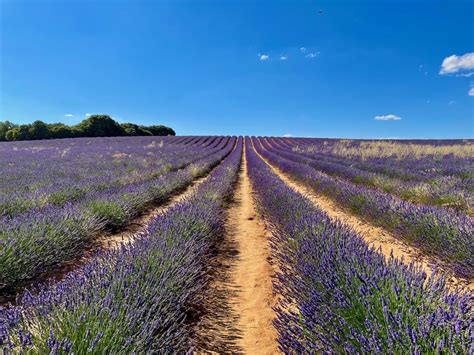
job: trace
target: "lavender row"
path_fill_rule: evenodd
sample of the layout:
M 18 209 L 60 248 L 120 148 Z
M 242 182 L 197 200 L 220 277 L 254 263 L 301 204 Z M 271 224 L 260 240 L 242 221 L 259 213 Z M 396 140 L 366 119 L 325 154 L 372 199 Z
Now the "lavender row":
M 471 278 L 474 274 L 474 256 L 472 252 L 474 248 L 474 222 L 472 218 L 466 216 L 448 212 L 437 207 L 416 205 L 402 200 L 391 195 L 336 179 L 320 172 L 305 164 L 297 162 L 299 156 L 286 154 L 284 156 L 262 148 L 259 141 L 255 140 L 257 149 L 262 155 L 281 170 L 307 185 L 319 193 L 324 194 L 350 209 L 354 213 L 370 219 L 377 224 L 394 231 L 402 238 L 427 253 L 440 257 L 452 266 L 455 273 L 462 277 Z
M 314 139 L 279 139 L 278 142 L 284 144 L 286 148 L 298 153 L 314 159 L 335 163 L 366 171 L 402 181 L 412 183 L 423 183 L 433 185 L 437 188 L 439 184 L 446 183 L 453 187 L 467 192 L 471 194 L 474 190 L 474 147 L 471 156 L 462 158 L 458 157 L 454 157 L 450 154 L 446 154 L 440 157 L 427 156 L 422 158 L 416 157 L 409 157 L 399 158 L 395 155 L 390 157 L 376 157 L 364 159 L 359 159 L 353 156 L 343 156 L 342 153 L 334 154 L 327 152 L 327 141 L 323 139 L 323 143 L 314 144 Z M 360 146 L 361 142 L 355 141 L 351 141 L 355 148 L 363 152 L 365 148 Z M 441 148 L 443 144 L 437 142 Z
M 145 234 L 133 244 L 99 255 L 81 269 L 68 275 L 64 281 L 41 289 L 34 296 L 27 291 L 17 306 L 7 309 L 0 310 L 0 342 L 6 352 L 26 352 L 60 354 L 69 353 L 184 353 L 192 349 L 190 340 L 192 325 L 190 321 L 200 301 L 200 292 L 206 285 L 207 261 L 223 232 L 223 202 L 231 194 L 241 159 L 242 139 L 238 140 L 237 147 L 219 167 L 215 169 L 192 197 L 174 207 L 167 213 L 154 219 Z
M 246 149 L 250 180 L 255 192 L 259 211 L 268 223 L 272 232 L 272 249 L 279 266 L 275 289 L 281 296 L 275 322 L 279 335 L 280 349 L 286 353 L 410 353 L 467 353 L 472 350 L 470 336 L 472 321 L 472 294 L 456 292 L 452 293 L 446 291 L 444 279 L 427 278 L 425 274 L 412 265 L 408 266 L 393 258 L 387 260 L 379 253 L 369 248 L 355 232 L 337 222 L 333 222 L 326 214 L 316 208 L 309 200 L 290 188 L 272 172 L 270 168 L 259 158 L 253 149 Z M 252 146 L 249 139 L 246 146 Z
M 51 207 L 32 211 L 13 218 L 7 217 L 0 218 L 0 242 L 2 246 L 0 250 L 0 289 L 14 287 L 16 283 L 35 277 L 41 273 L 49 270 L 57 264 L 65 262 L 80 253 L 83 248 L 93 240 L 98 232 L 110 229 L 118 229 L 124 226 L 137 215 L 149 207 L 151 203 L 159 203 L 165 201 L 171 194 L 188 185 L 196 178 L 208 172 L 220 162 L 232 150 L 235 143 L 235 137 L 228 142 L 221 143 L 220 149 L 211 155 L 195 162 L 184 169 L 166 174 L 154 180 L 129 185 L 123 189 L 98 193 L 87 198 L 76 204 L 67 204 L 63 207 Z
M 5 167 L 3 176 L 0 182 L 0 215 L 15 216 L 31 209 L 53 205 L 63 205 L 68 202 L 76 201 L 91 194 L 108 189 L 119 189 L 131 184 L 155 179 L 164 173 L 185 167 L 194 161 L 212 153 L 216 146 L 185 148 L 168 145 L 162 146 L 150 143 L 156 141 L 139 137 L 123 141 L 123 138 L 100 142 L 89 139 L 87 142 L 77 142 L 67 143 L 63 141 L 35 146 L 30 149 L 27 144 L 21 148 L 8 146 L 4 155 L 0 155 L 0 163 Z M 217 141 L 223 141 L 221 136 Z
M 353 183 L 360 184 L 386 192 L 393 194 L 405 200 L 419 204 L 423 204 L 434 205 L 468 213 L 474 213 L 473 209 L 474 195 L 460 188 L 458 180 L 451 177 L 439 177 L 429 183 L 425 182 L 410 182 L 388 177 L 379 173 L 374 173 L 348 165 L 315 157 L 303 152 L 299 152 L 299 162 L 309 165 L 325 173 L 348 180 Z M 283 140 L 279 139 L 270 139 L 269 142 L 274 150 L 284 154 L 287 153 L 294 154 L 290 147 L 284 145 Z M 267 144 L 265 139 L 261 144 Z
M 289 139 L 288 141 L 297 152 L 306 152 L 316 158 L 329 159 L 348 164 L 363 170 L 379 173 L 406 181 L 425 181 L 434 180 L 443 176 L 460 179 L 463 183 L 472 187 L 474 176 L 473 166 L 474 162 L 474 146 L 472 141 L 405 141 L 401 142 L 391 141 L 376 141 L 309 139 Z M 437 156 L 426 154 L 421 158 L 415 154 L 401 157 L 394 152 L 391 156 L 375 156 L 362 158 L 356 154 L 347 155 L 344 151 L 345 146 L 358 152 L 362 156 L 365 149 L 364 144 L 385 143 L 395 146 L 417 146 L 421 150 L 426 146 L 444 147 L 454 145 L 470 149 L 470 153 L 463 157 L 448 153 Z M 341 151 L 335 154 L 332 148 L 338 144 L 344 147 Z

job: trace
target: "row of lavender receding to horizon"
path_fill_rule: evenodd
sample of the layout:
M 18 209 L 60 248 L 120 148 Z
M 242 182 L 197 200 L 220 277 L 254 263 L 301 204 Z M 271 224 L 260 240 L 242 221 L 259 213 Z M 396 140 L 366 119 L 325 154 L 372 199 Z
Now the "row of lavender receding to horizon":
M 43 287 L 33 295 L 26 291 L 16 307 L 0 310 L 0 340 L 6 352 L 67 353 L 137 353 L 150 352 L 167 353 L 186 352 L 192 350 L 192 319 L 201 300 L 201 293 L 207 284 L 207 262 L 222 237 L 225 202 L 231 195 L 241 160 L 242 138 L 228 156 L 210 175 L 191 197 L 173 207 L 166 213 L 153 219 L 144 234 L 132 244 L 98 255 L 80 269 L 71 273 L 61 282 Z
M 6 203 L 1 205 L 3 214 L 0 218 L 0 289 L 14 288 L 17 283 L 26 281 L 75 257 L 102 232 L 123 228 L 134 218 L 153 204 L 160 204 L 175 192 L 190 184 L 193 180 L 209 171 L 232 149 L 235 140 L 223 137 L 211 138 L 194 139 L 198 145 L 189 144 L 166 147 L 153 144 L 154 140 L 135 139 L 126 146 L 122 139 L 108 139 L 106 143 L 93 140 L 74 141 L 73 145 L 80 144 L 76 151 L 70 150 L 68 158 L 59 153 L 64 147 L 71 148 L 70 142 L 60 142 L 60 150 L 55 144 L 40 157 L 35 150 L 27 149 L 25 155 L 29 155 L 29 159 L 25 159 L 21 171 L 27 171 L 24 187 L 36 179 L 38 185 L 47 185 L 32 191 L 42 204 L 11 215 L 12 199 L 9 192 L 15 180 L 11 179 L 2 186 Z M 59 179 L 54 180 L 55 166 L 58 166 Z M 10 161 L 18 156 L 6 157 Z M 28 190 L 22 199 L 29 197 Z M 139 142 L 141 150 L 137 149 Z
M 402 143 L 368 141 L 364 143 L 351 141 L 339 141 L 330 143 L 312 139 L 299 139 L 271 138 L 267 141 L 276 149 L 296 153 L 301 156 L 300 160 L 328 174 L 345 179 L 353 183 L 360 184 L 393 194 L 412 203 L 433 205 L 472 215 L 474 211 L 474 144 L 459 142 L 453 145 L 445 145 L 415 144 L 410 141 Z
M 459 276 L 469 279 L 474 276 L 474 225 L 474 221 L 471 217 L 435 206 L 419 205 L 408 202 L 387 193 L 356 184 L 325 174 L 305 163 L 307 161 L 295 152 L 274 149 L 263 139 L 257 139 L 256 148 L 261 154 L 284 172 L 304 183 L 317 192 L 325 195 L 335 200 L 342 205 L 350 209 L 352 213 L 368 218 L 374 223 L 396 232 L 399 237 L 420 249 L 427 254 L 439 257 L 452 266 L 453 271 Z
M 470 349 L 470 327 L 472 323 L 472 298 L 469 293 L 451 292 L 446 289 L 444 279 L 432 277 L 427 280 L 426 274 L 412 265 L 407 266 L 397 259 L 386 259 L 373 248 L 369 248 L 362 238 L 345 225 L 333 221 L 306 198 L 289 187 L 279 179 L 253 149 L 246 149 L 249 174 L 260 212 L 264 216 L 271 231 L 273 256 L 279 262 L 275 290 L 281 297 L 275 322 L 279 335 L 280 349 L 286 353 L 326 352 L 331 353 L 468 353 Z M 246 139 L 247 148 L 252 146 L 251 139 Z M 255 147 L 260 144 L 254 139 Z

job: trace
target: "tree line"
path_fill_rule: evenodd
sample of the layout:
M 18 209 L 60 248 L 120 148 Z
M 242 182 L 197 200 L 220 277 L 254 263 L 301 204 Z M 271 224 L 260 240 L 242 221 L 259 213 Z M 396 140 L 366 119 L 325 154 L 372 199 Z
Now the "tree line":
M 162 136 L 175 135 L 175 131 L 171 128 L 161 125 L 144 126 L 131 123 L 126 123 L 120 124 L 107 115 L 91 115 L 77 125 L 71 126 L 61 123 L 55 123 L 49 124 L 42 121 L 38 120 L 30 124 L 17 125 L 8 121 L 0 122 L 0 141 L 40 140 L 43 139 L 66 138 L 87 137 L 103 137 L 126 136 Z

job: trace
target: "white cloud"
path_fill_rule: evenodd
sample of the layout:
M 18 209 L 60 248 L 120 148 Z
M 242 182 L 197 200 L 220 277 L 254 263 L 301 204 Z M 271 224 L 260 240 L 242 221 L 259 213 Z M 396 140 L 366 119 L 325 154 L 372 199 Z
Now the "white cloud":
M 469 91 L 468 92 L 469 97 L 470 96 L 474 96 L 474 87 L 470 87 Z
M 394 121 L 401 120 L 402 118 L 398 116 L 393 114 L 388 114 L 390 115 L 381 115 L 375 116 L 374 120 L 383 121 Z
M 307 54 L 304 56 L 307 58 L 315 58 L 321 53 L 319 52 L 312 52 Z
M 442 63 L 441 67 L 440 74 L 448 74 L 455 73 L 462 70 L 474 69 L 474 52 L 470 52 L 472 53 L 467 53 L 461 56 L 453 55 L 445 58 Z
M 68 117 L 72 117 L 75 115 L 71 114 L 66 114 L 63 116 Z
M 282 136 L 284 137 L 292 137 L 293 135 L 289 133 L 287 133 Z
M 301 46 L 300 50 L 302 53 L 306 53 L 307 49 L 308 48 L 302 47 Z
M 281 55 L 279 59 L 282 60 L 287 60 L 288 57 L 286 55 L 282 55 L 282 57 Z
M 85 116 L 87 117 L 92 115 L 90 113 L 86 113 Z
M 258 55 L 260 60 L 263 61 L 265 61 L 269 59 L 269 55 L 264 54 L 260 54 L 260 52 Z
M 474 75 L 474 72 L 470 72 L 468 73 L 461 73 L 456 75 L 456 77 L 470 77 Z

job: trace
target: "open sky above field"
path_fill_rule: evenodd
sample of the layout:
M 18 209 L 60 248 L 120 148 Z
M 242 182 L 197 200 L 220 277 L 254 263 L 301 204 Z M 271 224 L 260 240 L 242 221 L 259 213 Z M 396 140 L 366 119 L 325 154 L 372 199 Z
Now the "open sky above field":
M 211 134 L 241 134 L 368 138 L 473 138 L 474 65 L 473 30 L 474 14 L 472 2 L 455 0 L 393 1 L 236 1 L 92 1 L 0 0 L 1 59 L 0 76 L 0 119 L 22 124 L 38 119 L 48 122 L 78 123 L 88 114 L 107 113 L 119 121 L 146 124 L 165 124 L 186 135 Z

